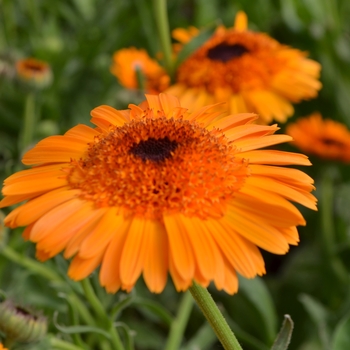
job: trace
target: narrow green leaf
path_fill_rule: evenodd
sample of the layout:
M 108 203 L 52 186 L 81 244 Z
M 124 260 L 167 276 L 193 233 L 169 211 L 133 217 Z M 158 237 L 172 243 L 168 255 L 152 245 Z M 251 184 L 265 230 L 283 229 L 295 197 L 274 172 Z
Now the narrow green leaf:
M 137 297 L 133 302 L 133 304 L 142 306 L 146 308 L 156 315 L 164 322 L 169 326 L 171 325 L 173 321 L 173 316 L 169 313 L 170 312 L 166 309 L 160 304 L 151 300 L 148 300 L 144 298 Z
M 128 295 L 123 295 L 120 299 L 120 301 L 116 303 L 113 307 L 111 311 L 111 316 L 112 320 L 114 320 L 118 317 L 122 310 L 129 306 L 134 301 L 135 297 L 135 295 L 134 294 L 130 294 Z
M 111 338 L 110 334 L 106 331 L 97 327 L 91 326 L 80 325 L 74 326 L 63 326 L 58 324 L 57 320 L 58 316 L 58 312 L 55 312 L 53 318 L 53 322 L 56 328 L 61 332 L 66 334 L 85 333 L 97 333 L 102 335 L 108 339 L 112 339 Z
M 331 349 L 334 350 L 339 350 L 350 349 L 350 314 L 347 314 L 337 325 L 333 336 Z
M 274 304 L 271 296 L 265 284 L 261 278 L 257 278 L 250 280 L 243 278 L 239 278 L 240 292 L 244 294 L 253 305 L 259 313 L 264 321 L 264 325 L 267 337 L 267 338 L 271 344 L 274 339 L 277 331 L 277 316 Z
M 303 293 L 299 298 L 318 330 L 318 334 L 321 341 L 323 349 L 330 349 L 330 332 L 328 328 L 327 323 L 329 316 L 328 312 L 324 306 L 310 296 Z
M 136 332 L 132 330 L 123 322 L 117 322 L 113 324 L 114 326 L 119 328 L 123 331 L 125 338 L 125 350 L 134 350 L 134 344 L 133 337 L 135 336 Z
M 271 350 L 284 350 L 288 349 L 288 348 L 291 338 L 294 326 L 293 322 L 290 316 L 288 315 L 283 316 L 285 317 L 280 331 L 277 336 Z
M 217 337 L 213 330 L 208 322 L 205 322 L 203 325 L 197 332 L 194 336 L 181 350 L 199 350 L 197 349 L 205 350 L 212 349 L 213 344 L 217 341 Z
M 177 69 L 182 63 L 185 60 L 201 46 L 212 36 L 216 27 L 217 26 L 213 24 L 200 31 L 201 32 L 182 48 L 177 57 L 177 59 L 175 63 L 175 69 Z

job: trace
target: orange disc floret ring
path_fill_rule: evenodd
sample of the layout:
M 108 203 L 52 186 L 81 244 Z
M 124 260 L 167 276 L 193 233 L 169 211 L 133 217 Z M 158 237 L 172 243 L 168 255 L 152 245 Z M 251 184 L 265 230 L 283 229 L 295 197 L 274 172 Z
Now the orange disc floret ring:
M 99 275 L 100 283 L 111 293 L 120 289 L 131 290 L 141 274 L 151 292 L 162 292 L 170 274 L 177 290 L 185 290 L 195 281 L 205 287 L 212 281 L 217 288 L 232 294 L 238 290 L 237 273 L 249 278 L 266 273 L 259 248 L 278 254 L 286 254 L 290 244 L 298 244 L 297 225 L 305 225 L 305 220 L 290 200 L 316 210 L 314 197 L 309 193 L 314 189 L 312 179 L 300 170 L 282 167 L 285 165 L 310 165 L 306 156 L 300 154 L 260 149 L 291 140 L 291 136 L 274 134 L 278 127 L 253 124 L 258 117 L 254 114 L 224 115 L 216 110 L 215 105 L 207 106 L 190 113 L 170 94 L 146 95 L 147 100 L 139 105 L 129 105 L 129 109 L 120 111 L 108 106 L 101 106 L 91 111 L 94 128 L 79 124 L 62 136 L 51 136 L 41 141 L 24 155 L 23 163 L 32 167 L 6 178 L 3 190 L 4 198 L 0 203 L 1 208 L 25 201 L 6 217 L 5 224 L 10 227 L 26 226 L 23 236 L 36 244 L 38 260 L 46 260 L 62 252 L 66 259 L 72 258 L 68 273 L 71 279 L 82 280 L 100 266 Z

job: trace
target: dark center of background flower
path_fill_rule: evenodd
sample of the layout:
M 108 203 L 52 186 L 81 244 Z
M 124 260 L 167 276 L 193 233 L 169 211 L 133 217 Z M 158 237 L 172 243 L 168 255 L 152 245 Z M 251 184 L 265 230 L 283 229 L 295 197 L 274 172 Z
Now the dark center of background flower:
M 213 60 L 224 62 L 226 62 L 234 58 L 240 57 L 241 56 L 249 51 L 245 46 L 238 44 L 231 45 L 223 43 L 222 43 L 208 50 L 208 52 L 207 57 Z
M 331 138 L 325 138 L 327 137 L 323 138 L 322 139 L 322 143 L 323 143 L 327 146 L 332 146 L 342 148 L 344 147 L 344 143 L 335 139 Z
M 25 65 L 26 69 L 28 69 L 36 72 L 40 72 L 44 70 L 46 68 L 42 65 L 36 64 L 31 62 L 27 62 Z
M 139 157 L 144 161 L 149 160 L 158 162 L 163 161 L 171 156 L 171 152 L 172 152 L 177 148 L 178 144 L 176 141 L 172 141 L 167 137 L 158 139 L 152 138 L 146 139 L 148 140 L 143 140 L 138 143 L 133 145 L 129 152 Z

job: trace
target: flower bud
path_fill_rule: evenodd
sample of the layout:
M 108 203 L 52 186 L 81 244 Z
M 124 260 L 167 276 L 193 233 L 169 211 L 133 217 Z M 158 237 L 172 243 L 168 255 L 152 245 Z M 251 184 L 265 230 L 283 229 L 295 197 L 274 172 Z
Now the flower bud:
M 28 58 L 26 59 L 18 60 L 16 64 L 16 69 L 18 78 L 23 82 L 33 87 L 38 88 L 44 88 L 50 85 L 52 81 L 52 72 L 50 67 L 48 63 L 43 61 L 38 60 L 33 58 Z
M 35 342 L 39 340 L 44 337 L 47 331 L 47 323 L 44 317 L 39 315 L 35 315 L 25 308 L 15 305 L 12 301 L 6 300 L 0 304 L 0 330 L 5 333 L 6 337 L 18 342 L 22 342 L 27 343 Z

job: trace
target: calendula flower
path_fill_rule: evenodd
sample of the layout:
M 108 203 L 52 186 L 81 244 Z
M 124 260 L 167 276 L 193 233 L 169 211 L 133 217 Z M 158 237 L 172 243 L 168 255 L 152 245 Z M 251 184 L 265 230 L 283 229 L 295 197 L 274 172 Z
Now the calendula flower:
M 116 76 L 122 85 L 130 89 L 139 89 L 144 88 L 146 92 L 154 93 L 158 93 L 165 90 L 169 86 L 170 78 L 165 71 L 163 67 L 161 67 L 157 61 L 149 57 L 146 51 L 142 49 L 138 49 L 131 47 L 132 48 L 122 49 L 116 52 L 113 56 L 113 63 L 111 67 L 111 73 Z M 140 80 L 143 80 L 144 87 L 140 86 Z M 140 74 L 138 79 L 138 73 Z
M 51 83 L 52 79 L 52 72 L 50 67 L 48 63 L 34 58 L 25 58 L 27 59 L 17 60 L 16 67 L 17 75 L 22 82 L 28 83 L 34 86 L 39 88 L 43 88 L 47 86 Z
M 294 145 L 307 154 L 314 155 L 324 159 L 340 161 L 346 163 L 350 163 L 350 131 L 344 124 L 330 119 L 323 119 L 320 113 L 316 112 L 307 117 L 301 118 L 294 123 L 288 125 L 286 130 L 288 134 L 292 136 L 294 140 Z
M 311 178 L 299 170 L 281 167 L 281 165 L 311 165 L 305 155 L 285 152 L 259 149 L 292 140 L 289 135 L 272 135 L 279 127 L 253 124 L 257 116 L 253 114 L 223 115 L 212 111 L 216 106 L 207 106 L 191 113 L 181 106 L 177 98 L 166 94 L 146 95 L 147 100 L 139 105 L 129 105 L 129 110 L 119 111 L 107 106 L 96 107 L 91 114 L 95 129 L 82 125 L 76 126 L 62 136 L 51 136 L 40 142 L 24 155 L 23 163 L 34 168 L 16 173 L 5 180 L 3 193 L 6 197 L 0 203 L 2 207 L 29 200 L 15 209 L 4 220 L 9 227 L 27 226 L 23 236 L 36 243 L 37 257 L 42 260 L 49 259 L 64 250 L 64 258 L 73 258 L 67 274 L 76 281 L 86 277 L 100 265 L 99 282 L 111 293 L 121 288 L 130 291 L 141 274 L 151 292 L 162 292 L 169 271 L 177 290 L 185 290 L 195 281 L 205 287 L 213 280 L 218 290 L 235 293 L 238 287 L 237 273 L 249 278 L 265 273 L 264 261 L 258 247 L 277 254 L 286 254 L 290 244 L 298 244 L 297 225 L 306 225 L 303 217 L 290 200 L 315 210 L 315 198 L 310 193 L 313 187 Z
M 233 28 L 219 27 L 211 38 L 181 64 L 176 73 L 176 83 L 166 91 L 179 97 L 182 104 L 192 108 L 206 104 L 225 101 L 231 113 L 250 112 L 255 112 L 259 114 L 261 123 L 269 123 L 273 119 L 283 123 L 294 112 L 292 103 L 316 97 L 321 85 L 319 78 L 321 68 L 320 64 L 308 58 L 306 53 L 281 44 L 266 34 L 258 32 L 248 31 L 247 26 L 247 18 L 244 12 L 238 12 Z M 180 35 L 179 39 L 185 43 L 189 35 Z

